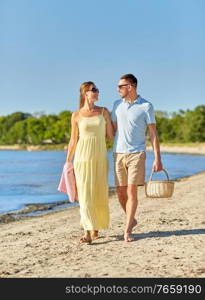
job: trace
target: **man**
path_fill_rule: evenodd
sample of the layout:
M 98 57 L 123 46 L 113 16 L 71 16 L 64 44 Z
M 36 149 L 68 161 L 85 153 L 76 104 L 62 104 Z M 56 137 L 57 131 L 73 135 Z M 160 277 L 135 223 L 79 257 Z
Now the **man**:
M 132 229 L 136 226 L 137 222 L 135 215 L 137 207 L 137 185 L 144 185 L 145 175 L 146 143 L 145 139 L 146 127 L 148 131 L 153 148 L 155 158 L 153 164 L 152 168 L 154 172 L 158 172 L 162 170 L 162 164 L 160 154 L 159 140 L 157 135 L 156 124 L 153 107 L 151 103 L 141 97 L 137 92 L 137 78 L 131 74 L 126 74 L 120 78 L 118 85 L 118 89 L 121 99 L 114 102 L 112 113 L 112 121 L 115 134 L 113 154 L 115 173 L 115 182 L 117 189 L 118 198 L 121 205 L 126 214 L 126 224 L 124 234 L 124 239 L 126 242 L 130 242 L 134 240 L 132 233 Z

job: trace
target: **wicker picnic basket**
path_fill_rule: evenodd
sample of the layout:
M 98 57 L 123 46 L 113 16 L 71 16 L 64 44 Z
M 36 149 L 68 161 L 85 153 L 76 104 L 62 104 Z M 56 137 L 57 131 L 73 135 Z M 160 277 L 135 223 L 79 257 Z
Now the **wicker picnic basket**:
M 152 181 L 153 171 L 152 171 L 148 182 L 145 183 L 145 191 L 146 197 L 153 198 L 168 198 L 172 196 L 174 191 L 174 182 L 172 181 L 170 181 L 168 173 L 165 169 L 162 169 L 166 175 L 167 179 L 168 180 L 162 181 Z

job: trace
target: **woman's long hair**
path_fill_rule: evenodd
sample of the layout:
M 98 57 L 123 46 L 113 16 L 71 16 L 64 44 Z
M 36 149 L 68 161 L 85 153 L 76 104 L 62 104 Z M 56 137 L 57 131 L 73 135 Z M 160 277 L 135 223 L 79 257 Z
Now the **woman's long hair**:
M 94 85 L 94 83 L 90 81 L 86 82 L 85 82 L 81 84 L 80 89 L 80 107 L 81 109 L 84 105 L 85 101 L 85 91 L 86 93 L 89 89 L 91 85 Z

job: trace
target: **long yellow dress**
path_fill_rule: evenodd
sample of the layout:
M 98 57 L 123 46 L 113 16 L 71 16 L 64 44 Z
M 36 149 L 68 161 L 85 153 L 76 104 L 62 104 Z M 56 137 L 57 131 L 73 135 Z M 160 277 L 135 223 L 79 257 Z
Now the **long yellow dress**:
M 106 122 L 102 114 L 101 114 L 89 117 L 81 116 L 78 125 L 79 125 L 79 137 L 75 153 L 74 162 L 74 173 L 75 171 L 77 189 L 80 208 L 80 217 L 81 215 L 80 225 L 86 230 L 94 230 L 107 229 L 109 226 L 109 215 L 108 192 L 108 172 L 109 164 L 107 158 L 107 152 L 105 136 L 106 130 Z

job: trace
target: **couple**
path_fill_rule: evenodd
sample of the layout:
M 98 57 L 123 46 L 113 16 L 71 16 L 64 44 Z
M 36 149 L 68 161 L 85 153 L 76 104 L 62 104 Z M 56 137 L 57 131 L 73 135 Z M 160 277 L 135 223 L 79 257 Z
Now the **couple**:
M 97 238 L 100 230 L 109 228 L 108 178 L 108 166 L 106 143 L 106 136 L 109 140 L 114 141 L 113 158 L 114 158 L 115 180 L 119 201 L 126 215 L 126 223 L 124 233 L 124 241 L 129 242 L 134 240 L 132 230 L 137 223 L 135 216 L 137 205 L 137 185 L 144 185 L 146 152 L 145 145 L 145 134 L 147 126 L 155 157 L 153 164 L 153 171 L 157 172 L 162 170 L 162 165 L 160 155 L 159 141 L 157 135 L 153 106 L 147 101 L 137 94 L 137 78 L 131 74 L 126 74 L 120 78 L 118 86 L 118 91 L 120 95 L 120 99 L 114 102 L 111 118 L 107 108 L 94 105 L 99 95 L 99 91 L 93 82 L 84 82 L 80 87 L 80 109 L 72 113 L 71 122 L 71 137 L 69 143 L 66 161 L 70 163 L 74 156 L 74 170 L 80 208 L 81 225 L 84 229 L 85 234 L 79 241 L 83 243 L 91 243 L 93 239 Z

